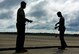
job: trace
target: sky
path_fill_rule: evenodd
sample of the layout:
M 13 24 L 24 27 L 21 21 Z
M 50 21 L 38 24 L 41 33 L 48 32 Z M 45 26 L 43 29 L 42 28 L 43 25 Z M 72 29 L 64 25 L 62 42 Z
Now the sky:
M 73 34 L 77 33 L 78 35 L 79 31 L 79 0 L 0 0 L 0 32 L 14 32 L 18 31 L 16 29 L 16 25 L 17 11 L 20 7 L 20 5 L 21 1 L 25 1 L 27 4 L 26 9 L 24 9 L 25 13 L 27 19 L 33 20 L 33 23 L 30 23 L 26 22 L 26 32 L 41 33 L 59 33 L 57 32 L 59 31 L 54 29 L 55 25 L 59 20 L 59 18 L 57 16 L 57 12 L 60 11 L 61 11 L 65 19 L 66 33 L 75 33 Z

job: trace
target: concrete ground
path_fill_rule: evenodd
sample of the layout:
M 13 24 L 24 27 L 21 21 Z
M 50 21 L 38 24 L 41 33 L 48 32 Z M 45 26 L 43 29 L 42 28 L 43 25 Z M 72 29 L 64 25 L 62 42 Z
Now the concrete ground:
M 49 46 L 60 46 L 60 41 L 58 37 L 57 38 L 53 36 L 38 36 L 28 35 L 27 37 L 26 35 L 25 46 L 26 47 L 36 47 Z M 58 50 L 58 48 L 56 47 L 52 47 L 54 48 L 43 48 L 39 49 L 41 48 L 33 49 L 28 49 L 27 48 L 28 52 L 22 53 L 19 54 L 79 54 L 79 48 L 79 47 L 78 48 L 76 47 L 68 48 L 70 47 L 68 47 L 64 50 Z M 0 49 L 7 48 L 15 48 L 16 44 L 16 34 L 11 34 L 13 35 L 9 34 L 0 34 Z M 68 46 L 74 46 L 79 46 L 79 38 L 79 37 L 65 37 L 65 40 Z M 4 51 L 0 51 L 0 54 L 18 54 L 14 52 L 16 51 L 14 50 L 2 50 Z

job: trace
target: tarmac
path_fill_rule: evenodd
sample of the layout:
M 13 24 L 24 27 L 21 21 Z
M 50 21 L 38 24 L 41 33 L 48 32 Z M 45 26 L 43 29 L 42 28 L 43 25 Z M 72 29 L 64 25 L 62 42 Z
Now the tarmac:
M 16 41 L 16 36 L 17 38 L 16 34 L 11 34 L 13 35 L 9 34 L 0 34 L 0 54 L 79 54 L 79 36 L 77 37 L 78 36 L 74 37 L 70 36 L 71 37 L 65 37 L 65 40 L 68 46 L 65 50 L 59 50 L 58 47 L 60 46 L 60 42 L 59 37 L 49 36 L 38 36 L 30 35 L 26 35 L 25 44 L 24 46 L 26 47 L 24 48 L 28 50 L 28 52 L 22 53 L 15 53 Z

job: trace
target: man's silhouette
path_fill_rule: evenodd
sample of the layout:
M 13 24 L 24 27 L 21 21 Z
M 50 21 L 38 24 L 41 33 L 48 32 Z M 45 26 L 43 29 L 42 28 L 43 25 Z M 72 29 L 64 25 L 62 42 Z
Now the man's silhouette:
M 57 12 L 57 16 L 60 18 L 59 22 L 55 24 L 55 29 L 59 28 L 58 29 L 60 34 L 59 33 L 59 37 L 61 42 L 61 47 L 57 48 L 59 49 L 63 49 L 62 50 L 66 48 L 67 45 L 64 39 L 65 26 L 64 23 L 65 25 L 65 21 L 64 17 L 63 17 L 61 12 L 59 12 L 61 11 Z M 59 23 L 59 27 L 58 25 Z
M 28 22 L 32 22 L 32 21 L 25 18 L 25 15 L 24 10 L 26 6 L 26 4 L 23 0 L 21 3 L 21 7 L 18 9 L 17 14 L 17 21 L 16 25 L 17 29 L 17 35 L 16 48 L 16 52 L 18 53 L 22 52 L 26 52 L 27 50 L 24 49 L 24 45 L 25 37 L 25 22 L 27 21 Z

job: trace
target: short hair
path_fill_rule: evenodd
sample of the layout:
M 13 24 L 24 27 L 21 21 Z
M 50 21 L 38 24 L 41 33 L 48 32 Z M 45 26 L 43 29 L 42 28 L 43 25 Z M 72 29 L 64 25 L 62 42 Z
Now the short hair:
M 21 7 L 22 6 L 26 5 L 26 2 L 22 1 L 21 3 Z
M 57 15 L 62 16 L 62 14 L 59 10 L 57 13 Z
M 61 14 L 60 10 L 58 13 L 57 11 L 57 14 Z

